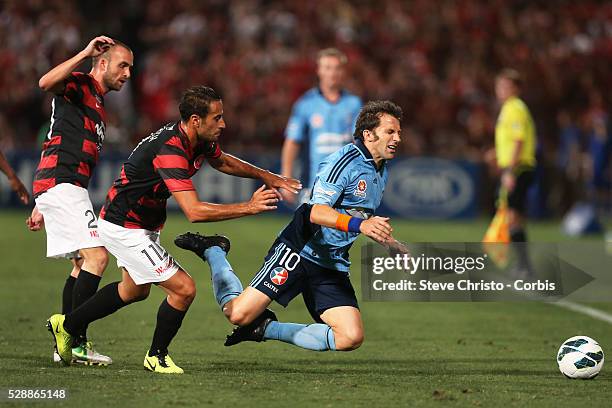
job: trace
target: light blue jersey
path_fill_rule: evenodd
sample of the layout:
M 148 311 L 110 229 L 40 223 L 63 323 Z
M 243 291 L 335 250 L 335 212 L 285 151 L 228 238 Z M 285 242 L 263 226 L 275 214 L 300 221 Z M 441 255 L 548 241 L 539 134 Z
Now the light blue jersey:
M 294 105 L 285 133 L 286 138 L 300 143 L 309 150 L 307 167 L 309 171 L 309 178 L 302 177 L 302 183 L 306 187 L 311 189 L 320 164 L 326 156 L 336 152 L 343 146 L 351 142 L 356 120 L 362 105 L 361 98 L 342 90 L 340 98 L 337 102 L 333 103 L 326 99 L 318 88 L 313 88 L 305 93 Z
M 373 158 L 361 140 L 356 140 L 354 144 L 349 144 L 324 159 L 315 180 L 314 186 L 309 204 L 322 204 L 330 206 L 341 213 L 362 218 L 368 218 L 373 215 L 380 204 L 388 177 L 388 170 L 385 161 L 378 170 Z M 309 239 L 299 255 L 317 264 L 327 268 L 345 272 L 349 271 L 350 264 L 348 251 L 359 234 L 350 232 L 344 232 L 334 228 L 322 227 Z

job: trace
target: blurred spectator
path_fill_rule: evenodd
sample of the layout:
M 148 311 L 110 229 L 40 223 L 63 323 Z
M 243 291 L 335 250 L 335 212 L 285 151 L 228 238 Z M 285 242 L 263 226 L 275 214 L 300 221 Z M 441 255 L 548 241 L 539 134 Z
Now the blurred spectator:
M 292 103 L 307 89 L 315 84 L 315 55 L 318 50 L 332 45 L 346 52 L 351 62 L 347 76 L 347 88 L 364 99 L 391 98 L 404 108 L 406 126 L 417 139 L 404 150 L 409 153 L 482 160 L 483 152 L 493 144 L 492 132 L 498 109 L 490 93 L 495 73 L 503 66 L 515 67 L 531 86 L 523 94 L 534 115 L 542 145 L 556 147 L 559 133 L 557 113 L 578 106 L 575 116 L 588 116 L 589 138 L 598 142 L 606 131 L 612 85 L 612 3 L 592 0 L 580 1 L 533 2 L 502 0 L 412 0 L 359 1 L 320 0 L 315 3 L 272 0 L 136 0 L 79 2 L 75 0 L 6 0 L 0 15 L 0 107 L 12 127 L 3 134 L 2 146 L 25 147 L 35 145 L 37 132 L 47 120 L 42 95 L 35 82 L 47 69 L 73 53 L 88 38 L 100 31 L 134 45 L 137 57 L 133 87 L 124 90 L 109 107 L 109 117 L 113 118 L 114 144 L 129 148 L 152 130 L 177 116 L 175 103 L 182 89 L 199 82 L 212 86 L 223 94 L 229 125 L 223 143 L 235 150 L 280 150 L 283 131 Z M 554 164 L 556 150 L 544 148 L 544 160 Z M 605 149 L 606 143 L 594 144 L 593 149 Z M 596 103 L 601 113 L 592 113 Z M 560 148 L 565 150 L 567 143 L 561 140 Z M 601 163 L 589 150 L 589 156 Z

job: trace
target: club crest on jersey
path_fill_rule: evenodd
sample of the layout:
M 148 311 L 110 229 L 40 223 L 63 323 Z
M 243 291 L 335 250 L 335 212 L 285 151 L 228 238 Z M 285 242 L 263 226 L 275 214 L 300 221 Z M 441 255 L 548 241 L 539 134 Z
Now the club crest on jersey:
M 310 118 L 310 125 L 314 128 L 319 128 L 323 126 L 323 124 L 324 120 L 322 115 L 314 113 Z
M 357 186 L 355 190 L 354 191 L 354 195 L 360 197 L 366 197 L 367 184 L 365 180 L 364 179 L 360 179 L 357 184 Z
M 271 271 L 270 275 L 270 279 L 274 284 L 279 286 L 284 284 L 286 281 L 288 277 L 288 271 L 285 269 L 281 267 L 276 267 Z
M 200 169 L 202 165 L 205 158 L 204 155 L 198 155 L 194 160 L 193 164 L 195 169 Z

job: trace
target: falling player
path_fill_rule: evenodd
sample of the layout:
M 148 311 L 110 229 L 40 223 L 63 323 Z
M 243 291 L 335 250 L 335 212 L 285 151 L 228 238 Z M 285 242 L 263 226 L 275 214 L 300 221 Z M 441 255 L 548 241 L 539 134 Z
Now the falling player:
M 386 161 L 395 157 L 400 140 L 402 110 L 390 101 L 373 101 L 366 104 L 359 114 L 354 135 L 356 141 L 324 159 L 316 179 L 311 200 L 297 209 L 291 222 L 285 227 L 271 247 L 260 270 L 245 290 L 227 262 L 224 247 L 229 247 L 229 240 L 222 246 L 210 246 L 208 239 L 197 234 L 187 233 L 176 237 L 175 244 L 192 251 L 210 264 L 215 297 L 229 321 L 238 326 L 225 342 L 229 346 L 244 341 L 278 340 L 311 350 L 354 350 L 363 342 L 363 326 L 354 290 L 349 279 L 349 249 L 360 233 L 396 250 L 405 250 L 393 237 L 388 218 L 373 215 L 380 203 L 388 175 Z M 285 307 L 300 292 L 316 324 L 280 323 L 267 307 L 273 300 Z

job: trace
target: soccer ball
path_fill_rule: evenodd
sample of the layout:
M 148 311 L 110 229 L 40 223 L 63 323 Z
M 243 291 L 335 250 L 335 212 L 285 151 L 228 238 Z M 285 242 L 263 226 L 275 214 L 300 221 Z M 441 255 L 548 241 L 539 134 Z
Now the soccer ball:
M 557 354 L 557 360 L 560 370 L 567 378 L 576 379 L 591 379 L 596 377 L 599 373 L 604 363 L 604 354 L 602 349 L 598 343 L 593 339 L 586 336 L 574 336 L 563 342 Z

